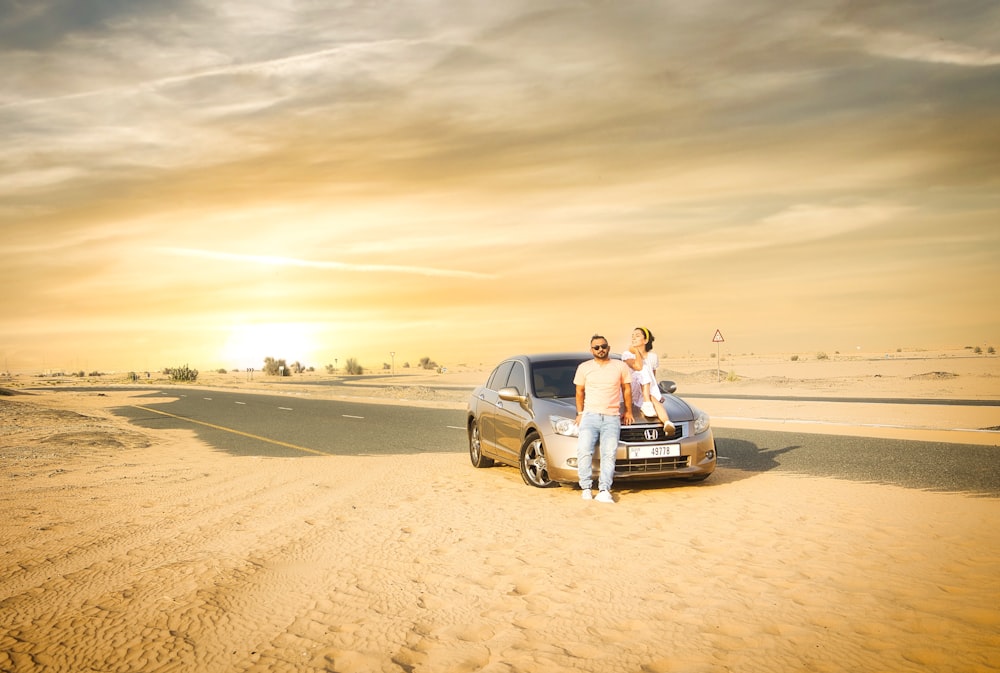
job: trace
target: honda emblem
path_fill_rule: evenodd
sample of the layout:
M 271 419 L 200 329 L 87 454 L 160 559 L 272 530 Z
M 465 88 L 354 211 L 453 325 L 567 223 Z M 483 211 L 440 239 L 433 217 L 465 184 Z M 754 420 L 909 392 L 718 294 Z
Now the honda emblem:
M 655 429 L 646 429 L 644 432 L 645 439 L 648 441 L 656 441 L 659 437 L 659 430 L 654 428 Z

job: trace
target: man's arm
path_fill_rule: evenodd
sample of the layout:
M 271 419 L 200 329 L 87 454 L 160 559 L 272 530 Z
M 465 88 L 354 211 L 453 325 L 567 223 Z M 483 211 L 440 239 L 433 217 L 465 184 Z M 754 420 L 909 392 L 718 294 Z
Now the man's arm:
M 578 426 L 581 419 L 585 402 L 585 387 L 582 385 L 576 385 L 576 406 L 577 414 L 576 419 Z
M 632 400 L 631 383 L 626 381 L 622 385 L 622 390 L 625 410 L 623 418 L 623 425 L 631 425 L 634 421 L 632 409 Z

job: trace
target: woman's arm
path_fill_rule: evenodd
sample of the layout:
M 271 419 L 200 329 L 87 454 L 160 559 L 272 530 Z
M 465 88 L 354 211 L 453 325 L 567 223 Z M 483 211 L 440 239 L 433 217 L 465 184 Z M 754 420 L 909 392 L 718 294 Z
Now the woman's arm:
M 644 366 L 644 355 L 639 347 L 631 346 L 628 351 L 634 357 L 625 357 L 623 353 L 622 361 L 634 371 L 641 371 Z

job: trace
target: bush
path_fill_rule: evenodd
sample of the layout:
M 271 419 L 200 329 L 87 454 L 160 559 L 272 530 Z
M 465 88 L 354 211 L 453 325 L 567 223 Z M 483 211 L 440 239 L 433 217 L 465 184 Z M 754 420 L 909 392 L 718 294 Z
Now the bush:
M 438 369 L 439 365 L 428 357 L 422 357 L 419 362 L 420 367 L 424 369 Z
M 355 358 L 348 358 L 345 365 L 345 372 L 349 375 L 359 375 L 363 374 L 363 367 L 357 362 Z
M 177 381 L 192 382 L 196 381 L 199 373 L 198 370 L 190 368 L 186 363 L 184 366 L 175 368 L 167 368 L 163 370 L 163 373 L 169 377 L 173 381 Z
M 794 362 L 799 360 L 799 356 L 797 355 L 792 355 L 790 359 Z
M 818 352 L 816 356 L 817 361 L 818 360 L 825 360 L 829 359 L 829 356 L 824 352 Z
M 291 376 L 291 371 L 284 359 L 277 359 L 270 357 L 266 357 L 264 363 L 264 372 L 266 375 L 277 376 Z

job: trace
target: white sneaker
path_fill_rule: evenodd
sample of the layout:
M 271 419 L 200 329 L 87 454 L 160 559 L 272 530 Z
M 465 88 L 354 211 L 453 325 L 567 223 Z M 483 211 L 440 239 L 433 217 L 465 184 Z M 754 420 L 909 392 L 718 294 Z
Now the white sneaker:
M 656 416 L 656 413 L 654 407 L 650 401 L 645 401 L 641 406 L 641 411 L 644 416 L 652 418 Z
M 582 489 L 582 496 L 581 494 L 582 499 L 588 501 L 593 499 L 593 497 L 591 489 Z
M 614 503 L 614 500 L 610 492 L 605 490 L 601 490 L 597 496 L 596 499 L 597 502 L 606 503 Z

